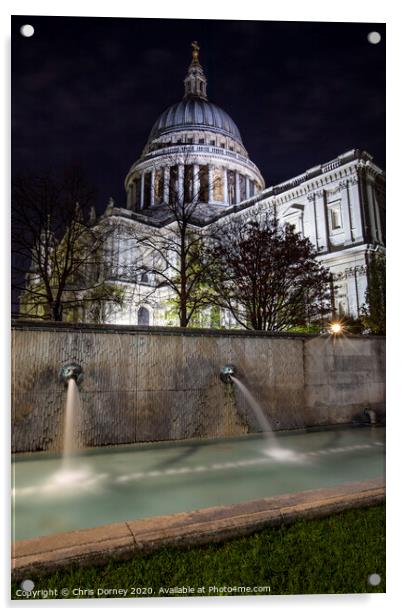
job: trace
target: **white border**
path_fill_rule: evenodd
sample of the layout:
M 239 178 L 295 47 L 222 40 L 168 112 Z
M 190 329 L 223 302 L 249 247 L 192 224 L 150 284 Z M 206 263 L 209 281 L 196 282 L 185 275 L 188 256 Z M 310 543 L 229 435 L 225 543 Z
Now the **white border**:
M 397 494 L 400 489 L 400 460 L 393 454 L 400 449 L 400 394 L 397 388 L 401 349 L 399 329 L 402 301 L 400 255 L 400 233 L 402 205 L 399 198 L 401 165 L 398 155 L 402 133 L 401 120 L 402 101 L 401 92 L 401 22 L 397 13 L 397 2 L 390 0 L 375 2 L 368 0 L 339 0 L 335 3 L 318 0 L 267 2 L 249 0 L 245 3 L 237 4 L 231 0 L 204 0 L 200 3 L 170 0 L 139 3 L 119 0 L 101 5 L 87 0 L 53 1 L 28 0 L 11 2 L 6 0 L 1 7 L 2 48 L 4 52 L 2 64 L 2 78 L 1 115 L 3 142 L 1 152 L 2 162 L 0 166 L 3 194 L 1 207 L 2 257 L 0 272 L 2 295 L 1 309 L 3 332 L 1 382 L 3 423 L 2 428 L 2 455 L 4 464 L 1 475 L 3 492 L 3 538 L 8 536 L 9 515 L 7 505 L 7 495 L 9 487 L 9 424 L 8 420 L 10 359 L 7 342 L 9 338 L 9 218 L 9 142 L 10 14 L 39 15 L 139 17 L 281 20 L 286 21 L 351 21 L 373 23 L 387 22 L 387 122 L 388 220 L 389 238 L 388 281 L 395 286 L 388 293 L 389 310 L 388 319 L 388 421 L 392 428 L 387 430 L 387 534 L 388 538 L 387 577 L 387 595 L 373 595 L 299 596 L 200 599 L 188 601 L 184 599 L 148 600 L 144 604 L 121 601 L 75 601 L 73 605 L 55 602 L 26 603 L 20 606 L 9 600 L 9 553 L 1 554 L 0 582 L 5 609 L 34 610 L 61 608 L 74 609 L 74 614 L 83 610 L 125 608 L 140 613 L 162 608 L 167 614 L 190 609 L 196 613 L 207 610 L 214 612 L 221 608 L 236 612 L 248 607 L 258 614 L 281 611 L 281 616 L 293 613 L 315 615 L 360 612 L 366 616 L 377 615 L 379 608 L 398 604 L 398 557 L 400 514 L 397 508 Z M 396 324 L 391 334 L 391 322 Z

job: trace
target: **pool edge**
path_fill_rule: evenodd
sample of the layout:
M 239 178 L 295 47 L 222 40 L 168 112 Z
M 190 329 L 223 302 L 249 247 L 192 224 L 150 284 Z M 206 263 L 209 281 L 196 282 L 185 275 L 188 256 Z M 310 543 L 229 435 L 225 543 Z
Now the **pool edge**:
M 19 580 L 37 574 L 41 575 L 72 566 L 102 565 L 111 560 L 127 560 L 140 553 L 150 553 L 164 547 L 183 547 L 200 545 L 211 542 L 219 542 L 251 534 L 268 526 L 272 527 L 291 523 L 296 520 L 320 518 L 352 508 L 371 506 L 385 501 L 385 483 L 383 477 L 371 480 L 346 483 L 330 488 L 323 488 L 248 501 L 240 503 L 136 520 L 117 523 L 18 541 L 12 544 L 12 579 Z

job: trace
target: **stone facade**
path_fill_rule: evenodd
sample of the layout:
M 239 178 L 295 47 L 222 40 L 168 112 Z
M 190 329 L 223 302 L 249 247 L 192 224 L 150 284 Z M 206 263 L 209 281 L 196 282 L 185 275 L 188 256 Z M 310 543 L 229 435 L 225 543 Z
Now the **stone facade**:
M 337 316 L 358 316 L 364 303 L 367 286 L 367 262 L 374 251 L 383 251 L 385 246 L 385 174 L 374 162 L 371 155 L 364 151 L 355 149 L 340 155 L 333 160 L 310 169 L 298 176 L 278 185 L 267 187 L 259 170 L 249 158 L 238 128 L 226 112 L 207 100 L 207 80 L 199 62 L 197 45 L 185 80 L 185 93 L 182 101 L 171 106 L 156 121 L 141 156 L 131 167 L 125 180 L 127 199 L 125 207 L 117 207 L 112 201 L 95 225 L 101 234 L 105 225 L 115 229 L 105 244 L 104 261 L 113 265 L 104 267 L 104 279 L 123 285 L 129 298 L 124 309 L 112 312 L 106 322 L 126 324 L 175 325 L 168 319 L 166 307 L 169 297 L 167 291 L 151 293 L 156 281 L 146 274 L 146 262 L 153 256 L 143 255 L 132 239 L 141 227 L 169 229 L 172 224 L 167 205 L 174 197 L 171 191 L 197 200 L 198 204 L 193 223 L 207 234 L 209 225 L 226 222 L 231 217 L 239 215 L 252 217 L 270 209 L 275 209 L 281 224 L 289 224 L 310 240 L 318 252 L 320 261 L 331 270 L 334 282 L 334 307 Z M 144 261 L 144 275 L 138 274 L 138 264 Z M 221 325 L 229 321 L 231 316 L 221 314 Z

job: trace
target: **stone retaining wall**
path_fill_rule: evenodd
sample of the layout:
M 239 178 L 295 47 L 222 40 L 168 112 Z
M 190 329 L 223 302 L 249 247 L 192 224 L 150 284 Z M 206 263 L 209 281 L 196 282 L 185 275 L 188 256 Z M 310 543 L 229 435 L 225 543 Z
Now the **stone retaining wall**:
M 12 339 L 12 385 L 13 451 L 61 450 L 66 389 L 57 377 L 62 363 L 73 361 L 83 366 L 84 376 L 80 389 L 82 408 L 81 436 L 87 446 L 207 437 L 235 436 L 260 430 L 243 397 L 230 385 L 224 385 L 219 378 L 220 367 L 231 362 L 237 367 L 239 376 L 249 387 L 264 409 L 274 429 L 288 429 L 352 422 L 367 406 L 381 414 L 385 409 L 385 340 L 381 337 L 347 337 L 278 335 L 241 331 L 182 330 L 178 329 L 31 323 L 13 324 Z

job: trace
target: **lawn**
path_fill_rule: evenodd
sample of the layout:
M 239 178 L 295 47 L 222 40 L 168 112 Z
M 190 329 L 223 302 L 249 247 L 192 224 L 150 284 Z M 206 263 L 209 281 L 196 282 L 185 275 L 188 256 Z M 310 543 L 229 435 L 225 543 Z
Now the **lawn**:
M 99 567 L 76 568 L 33 579 L 35 590 L 57 590 L 57 598 L 62 598 L 61 589 L 70 598 L 173 596 L 237 595 L 242 594 L 296 594 L 385 592 L 385 505 L 367 508 L 351 510 L 319 520 L 300 521 L 280 528 L 267 528 L 251 536 L 216 544 L 184 549 L 168 548 L 124 562 L 110 562 L 107 566 Z M 372 587 L 368 582 L 368 576 L 374 573 L 381 575 L 381 584 Z M 12 598 L 17 599 L 16 591 L 20 589 L 20 584 L 12 584 Z

